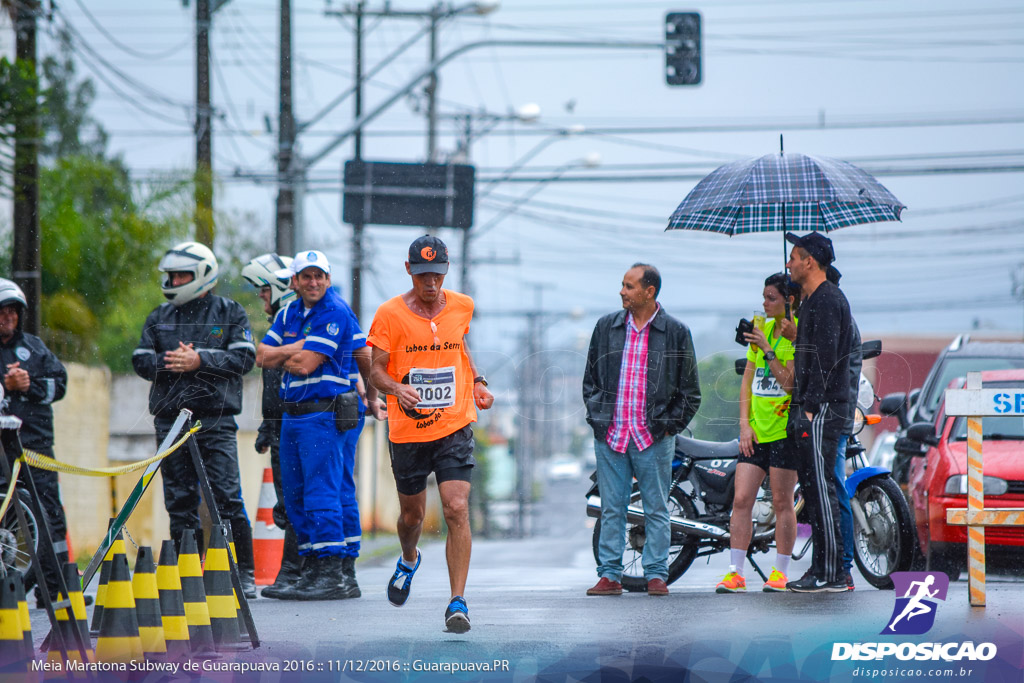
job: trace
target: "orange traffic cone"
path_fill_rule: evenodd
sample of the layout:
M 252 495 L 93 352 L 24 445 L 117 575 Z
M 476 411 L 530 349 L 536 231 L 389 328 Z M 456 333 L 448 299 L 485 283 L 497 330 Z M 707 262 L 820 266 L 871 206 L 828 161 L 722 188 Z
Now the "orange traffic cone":
M 285 532 L 274 523 L 272 511 L 278 499 L 273 483 L 273 476 L 271 468 L 267 467 L 264 472 L 255 522 L 252 531 L 253 550 L 255 569 L 255 584 L 260 585 L 269 585 L 274 582 L 280 567 L 283 555 Z

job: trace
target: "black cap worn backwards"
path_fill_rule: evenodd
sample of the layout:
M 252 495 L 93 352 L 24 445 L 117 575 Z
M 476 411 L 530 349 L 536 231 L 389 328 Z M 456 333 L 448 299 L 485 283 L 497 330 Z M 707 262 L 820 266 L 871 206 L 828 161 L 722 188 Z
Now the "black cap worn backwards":
M 831 240 L 818 232 L 812 232 L 803 236 L 798 236 L 790 231 L 784 234 L 786 240 L 794 245 L 803 249 L 824 269 L 835 260 L 835 254 Z
M 432 235 L 424 235 L 413 242 L 409 248 L 408 260 L 411 274 L 436 273 L 444 275 L 448 272 L 449 264 L 448 249 L 442 240 Z

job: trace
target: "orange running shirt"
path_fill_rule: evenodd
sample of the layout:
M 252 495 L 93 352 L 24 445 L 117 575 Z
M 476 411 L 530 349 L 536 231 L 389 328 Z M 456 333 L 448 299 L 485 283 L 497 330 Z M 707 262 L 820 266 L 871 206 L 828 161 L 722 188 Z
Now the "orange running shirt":
M 382 349 L 390 354 L 387 372 L 395 381 L 416 386 L 423 400 L 413 412 L 404 410 L 393 395 L 386 396 L 390 442 L 398 443 L 420 443 L 438 440 L 475 421 L 477 416 L 473 396 L 474 380 L 468 356 L 465 351 L 464 336 L 469 330 L 474 307 L 472 297 L 443 288 L 446 305 L 431 321 L 413 313 L 399 295 L 389 300 L 377 309 L 367 339 L 367 345 Z

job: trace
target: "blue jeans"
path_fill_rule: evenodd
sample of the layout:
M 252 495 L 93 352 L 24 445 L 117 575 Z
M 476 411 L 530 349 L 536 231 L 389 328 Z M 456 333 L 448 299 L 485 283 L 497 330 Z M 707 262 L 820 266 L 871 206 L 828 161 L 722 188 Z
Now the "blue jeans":
M 671 536 L 667 503 L 671 478 L 671 466 L 675 442 L 674 436 L 667 436 L 641 452 L 631 439 L 625 454 L 616 453 L 602 440 L 595 440 L 598 485 L 602 502 L 601 525 L 598 552 L 599 564 L 597 568 L 598 577 L 621 582 L 625 546 L 626 512 L 631 492 L 633 477 L 637 479 L 645 515 L 645 540 L 642 556 L 642 564 L 645 578 L 649 581 L 655 578 L 668 580 L 668 554 Z
M 840 511 L 840 528 L 844 547 L 842 560 L 845 573 L 851 573 L 853 562 L 854 535 L 852 515 L 849 496 L 845 485 L 846 473 L 846 454 L 849 435 L 843 435 L 839 437 L 834 475 L 836 492 Z

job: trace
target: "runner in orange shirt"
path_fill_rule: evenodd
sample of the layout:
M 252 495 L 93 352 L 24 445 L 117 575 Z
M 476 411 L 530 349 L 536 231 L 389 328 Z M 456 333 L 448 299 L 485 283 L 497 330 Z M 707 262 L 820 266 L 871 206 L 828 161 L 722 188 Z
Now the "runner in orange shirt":
M 383 303 L 377 310 L 366 343 L 372 347 L 371 383 L 387 397 L 390 454 L 401 508 L 397 529 L 403 551 L 387 589 L 389 602 L 402 607 L 409 595 L 412 578 L 422 559 L 418 546 L 425 510 L 427 476 L 435 472 L 448 531 L 446 552 L 452 596 L 445 613 L 446 628 L 458 634 L 469 630 L 470 624 L 464 593 L 469 567 L 472 543 L 468 509 L 475 445 L 471 424 L 476 421 L 476 408 L 489 409 L 494 402 L 484 377 L 478 373 L 465 343 L 475 304 L 470 296 L 441 288 L 449 263 L 447 247 L 438 237 L 426 235 L 411 243 L 406 269 L 412 279 L 412 289 Z

